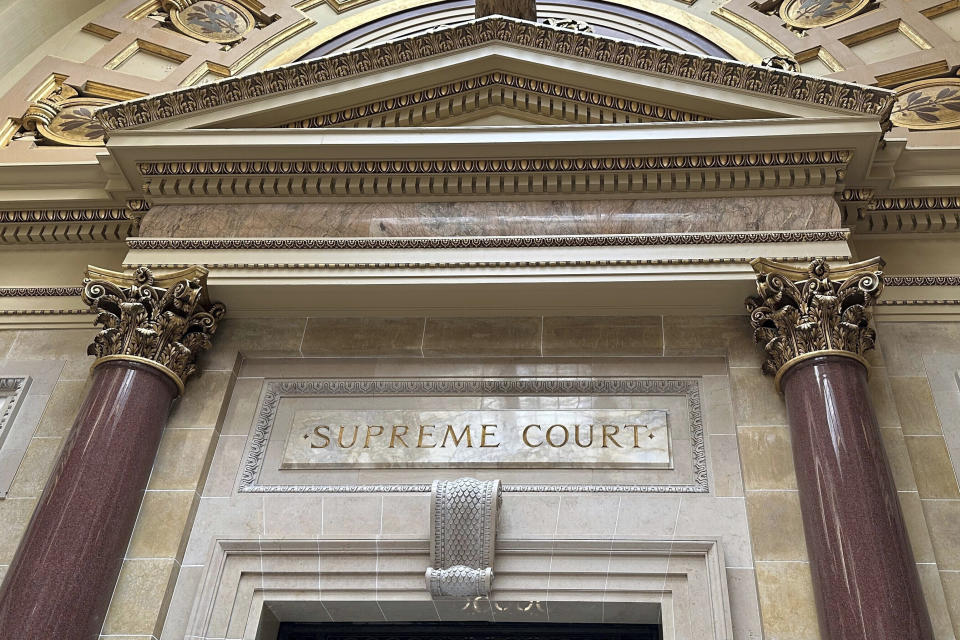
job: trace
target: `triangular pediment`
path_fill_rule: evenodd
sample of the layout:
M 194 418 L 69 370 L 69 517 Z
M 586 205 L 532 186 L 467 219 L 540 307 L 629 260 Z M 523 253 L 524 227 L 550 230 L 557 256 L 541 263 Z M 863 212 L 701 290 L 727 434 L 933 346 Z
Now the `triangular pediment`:
M 388 97 L 396 99 L 431 90 L 439 100 L 452 85 L 482 81 L 542 96 L 546 101 L 597 104 L 617 109 L 617 103 L 634 103 L 721 120 L 850 115 L 886 117 L 893 94 L 882 89 L 803 75 L 772 68 L 661 48 L 496 16 L 376 45 L 106 107 L 98 113 L 108 132 L 133 129 L 240 128 L 275 127 L 349 109 L 372 108 Z
M 106 107 L 97 112 L 108 133 L 108 149 L 132 191 L 157 199 L 211 197 L 352 198 L 546 196 L 551 193 L 661 194 L 667 191 L 683 193 L 833 189 L 849 178 L 863 179 L 878 146 L 893 94 L 885 90 L 607 38 L 498 16 L 476 20 L 383 44 Z

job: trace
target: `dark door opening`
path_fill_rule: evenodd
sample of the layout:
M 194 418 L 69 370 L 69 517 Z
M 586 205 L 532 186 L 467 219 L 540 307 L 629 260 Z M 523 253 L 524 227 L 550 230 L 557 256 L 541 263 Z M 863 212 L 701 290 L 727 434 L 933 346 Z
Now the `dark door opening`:
M 661 640 L 660 627 L 654 624 L 607 624 L 456 622 L 357 623 L 297 623 L 285 622 L 280 625 L 278 640 L 547 640 Z

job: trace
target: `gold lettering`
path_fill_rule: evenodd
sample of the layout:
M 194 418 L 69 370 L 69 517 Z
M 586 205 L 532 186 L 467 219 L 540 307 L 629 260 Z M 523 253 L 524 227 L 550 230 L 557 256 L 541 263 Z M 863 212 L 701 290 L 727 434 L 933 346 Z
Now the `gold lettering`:
M 613 437 L 619 431 L 619 427 L 616 425 L 610 425 L 606 424 L 602 426 L 602 431 L 603 441 L 602 448 L 608 448 L 607 442 L 608 438 L 617 448 L 623 448 Z
M 486 444 L 486 440 L 488 436 L 493 437 L 497 434 L 488 432 L 488 428 L 492 428 L 494 431 L 498 428 L 496 424 L 482 424 L 480 448 L 495 448 L 500 446 L 500 443 L 498 442 L 494 444 Z
M 345 426 L 341 425 L 340 427 L 338 439 L 338 445 L 342 448 L 348 448 L 353 446 L 356 442 L 358 435 L 359 430 L 359 426 L 355 424 L 354 428 L 353 437 L 350 444 L 344 445 L 343 440 Z
M 634 437 L 634 448 L 640 448 L 639 441 L 639 437 L 638 433 L 639 429 L 647 429 L 647 425 L 627 424 L 629 425 L 624 425 L 624 429 L 632 429 Z
M 376 436 L 382 435 L 384 430 L 383 426 L 377 425 L 367 425 L 367 433 L 365 439 L 363 448 L 370 448 L 370 443 L 371 437 Z M 373 431 L 375 428 L 377 431 L 375 434 Z
M 435 425 L 420 425 L 418 435 L 417 448 L 433 448 L 436 446 L 436 442 L 425 447 L 424 444 L 424 437 L 426 436 L 432 438 L 434 437 L 433 430 L 435 427 Z M 429 429 L 429 433 L 425 430 Z
M 581 427 L 578 423 L 575 427 L 575 441 L 576 445 L 582 448 L 586 448 L 592 446 L 594 426 L 593 424 L 589 424 L 589 432 L 590 438 L 585 444 L 580 442 L 580 427 Z
M 529 441 L 528 436 L 529 429 L 536 428 L 537 430 L 541 430 L 541 425 L 537 424 L 530 424 L 525 427 L 522 433 L 522 439 L 525 445 L 531 448 L 535 448 L 540 446 L 544 443 L 533 444 Z
M 328 435 L 321 433 L 321 429 L 325 430 L 329 432 L 330 427 L 326 425 L 317 425 L 313 430 L 315 435 L 320 438 L 323 439 L 323 443 L 319 445 L 311 443 L 311 448 L 326 448 L 330 443 L 330 439 Z
M 564 446 L 567 442 L 569 437 L 569 432 L 565 425 L 561 424 L 554 424 L 549 427 L 546 432 L 546 442 L 551 446 L 557 448 Z M 563 440 L 559 444 L 555 444 L 550 434 L 558 427 L 563 431 Z
M 403 436 L 407 434 L 408 430 L 408 427 L 404 425 L 394 425 L 392 429 L 389 448 L 395 448 L 395 441 L 399 441 L 404 448 L 408 448 L 407 443 L 403 440 Z M 398 433 L 399 428 L 403 430 L 402 433 Z
M 459 446 L 461 441 L 466 437 L 467 447 L 472 448 L 471 432 L 470 425 L 466 425 L 462 430 L 458 438 L 455 432 L 453 425 L 448 425 L 441 444 L 442 449 L 446 447 L 448 437 L 452 439 L 455 447 Z

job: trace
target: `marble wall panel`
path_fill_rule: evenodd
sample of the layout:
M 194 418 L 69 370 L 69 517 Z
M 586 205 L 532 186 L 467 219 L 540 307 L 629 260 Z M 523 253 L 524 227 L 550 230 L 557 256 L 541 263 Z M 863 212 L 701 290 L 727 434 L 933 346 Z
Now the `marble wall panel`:
M 152 208 L 143 219 L 140 234 L 145 237 L 438 237 L 464 236 L 664 233 L 839 228 L 841 214 L 830 196 L 780 196 L 776 197 L 746 197 L 631 200 L 577 200 L 510 202 L 288 204 L 267 203 L 244 206 L 217 204 L 163 205 Z

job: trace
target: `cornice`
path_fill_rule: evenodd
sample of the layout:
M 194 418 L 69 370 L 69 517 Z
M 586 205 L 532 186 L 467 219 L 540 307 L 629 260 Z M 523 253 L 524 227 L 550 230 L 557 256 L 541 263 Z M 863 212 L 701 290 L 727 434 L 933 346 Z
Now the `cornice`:
M 369 270 L 435 270 L 448 269 L 452 270 L 556 268 L 607 267 L 623 267 L 653 265 L 686 265 L 749 264 L 753 258 L 743 257 L 712 258 L 663 258 L 641 259 L 563 260 L 472 261 L 402 262 L 358 262 L 354 263 L 312 262 L 230 262 L 203 263 L 204 268 L 220 270 L 265 269 L 344 271 Z M 190 267 L 194 263 L 176 263 L 168 262 L 158 263 L 139 262 L 123 264 L 126 268 L 143 267 L 151 269 L 178 269 Z M 787 256 L 770 259 L 780 262 L 810 262 L 815 256 Z M 849 256 L 826 256 L 827 261 L 847 261 Z
M 138 232 L 140 212 L 146 209 L 145 203 L 140 210 L 132 207 L 79 209 L 36 209 L 0 211 L 0 244 L 64 243 L 81 242 L 99 242 L 120 241 Z
M 107 131 L 140 126 L 265 96 L 275 95 L 394 66 L 492 42 L 497 42 L 713 85 L 851 112 L 875 115 L 886 121 L 893 103 L 893 93 L 878 88 L 796 74 L 782 70 L 676 51 L 497 16 L 472 21 L 459 25 L 369 47 L 205 84 L 107 106 L 96 113 Z
M 783 231 L 652 234 L 542 236 L 441 237 L 411 238 L 284 238 L 278 239 L 256 238 L 131 238 L 126 241 L 131 250 L 318 250 L 494 248 L 586 247 L 627 246 L 696 245 L 758 243 L 847 241 L 850 232 L 843 230 L 824 230 L 820 231 Z

